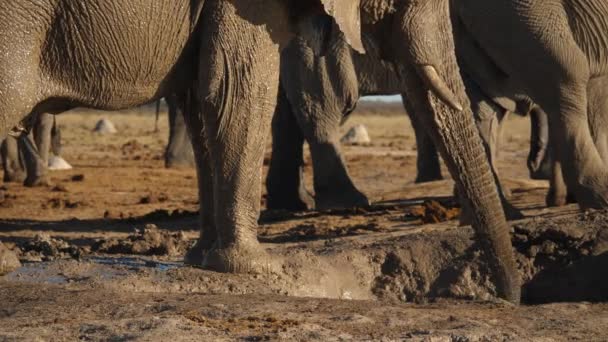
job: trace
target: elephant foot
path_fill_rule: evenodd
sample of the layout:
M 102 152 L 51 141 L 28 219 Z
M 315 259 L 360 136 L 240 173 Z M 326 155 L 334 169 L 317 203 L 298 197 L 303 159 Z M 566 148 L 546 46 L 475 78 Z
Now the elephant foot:
M 24 172 L 5 172 L 4 174 L 3 181 L 7 183 L 22 183 L 25 181 L 26 177 L 26 173 Z
M 193 157 L 167 157 L 165 160 L 165 168 L 173 169 L 186 168 L 191 168 L 195 166 L 195 163 Z
M 271 257 L 257 241 L 252 243 L 244 243 L 223 247 L 211 249 L 205 256 L 201 264 L 203 268 L 210 269 L 218 272 L 233 273 L 278 274 L 281 268 L 281 261 Z
M 311 194 L 305 190 L 299 192 L 298 196 L 285 196 L 269 195 L 267 198 L 267 203 L 266 207 L 270 210 L 282 210 L 295 212 L 298 211 L 305 211 L 315 207 L 315 201 Z
M 316 210 L 348 209 L 355 207 L 368 207 L 370 203 L 369 199 L 362 193 L 355 189 L 348 191 L 335 191 L 331 193 L 323 193 L 317 194 L 315 198 Z
M 27 187 L 41 187 L 48 186 L 50 185 L 50 181 L 49 176 L 45 175 L 43 176 L 39 176 L 29 177 L 29 176 L 25 179 L 24 184 Z
M 568 204 L 575 203 L 577 202 L 575 196 L 571 193 L 565 194 L 559 193 L 551 189 L 550 189 L 546 197 L 546 205 L 549 207 L 559 207 L 564 206 Z
M 204 240 L 199 239 L 186 253 L 184 257 L 184 263 L 191 266 L 199 267 L 202 265 L 206 255 L 212 248 L 215 242 L 214 241 Z
M 15 270 L 21 266 L 20 262 L 16 254 L 10 250 L 0 242 L 0 276 L 7 274 Z

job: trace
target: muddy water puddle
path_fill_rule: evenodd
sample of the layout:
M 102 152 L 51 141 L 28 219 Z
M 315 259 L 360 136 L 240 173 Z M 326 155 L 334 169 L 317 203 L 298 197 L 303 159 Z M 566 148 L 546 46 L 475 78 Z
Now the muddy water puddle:
M 98 281 L 111 281 L 134 274 L 144 272 L 165 272 L 185 266 L 180 262 L 176 262 L 160 261 L 142 257 L 91 256 L 82 258 L 80 261 L 68 260 L 40 262 L 25 262 L 20 268 L 6 276 L 5 280 L 20 282 L 47 284 L 66 284 L 85 280 L 94 279 Z M 69 275 L 74 271 L 78 271 L 78 276 Z

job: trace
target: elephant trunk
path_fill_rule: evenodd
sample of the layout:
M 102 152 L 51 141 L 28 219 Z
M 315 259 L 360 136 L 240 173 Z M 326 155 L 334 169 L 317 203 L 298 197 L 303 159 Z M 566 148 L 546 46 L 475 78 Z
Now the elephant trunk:
M 412 0 L 410 5 L 403 9 L 402 18 L 399 24 L 409 48 L 405 56 L 409 66 L 412 61 L 416 72 L 409 76 L 417 79 L 414 84 L 408 87 L 408 93 L 418 93 L 422 100 L 419 105 L 427 113 L 432 113 L 423 118 L 463 198 L 463 205 L 468 207 L 474 215 L 472 224 L 478 239 L 488 259 L 498 296 L 513 302 L 520 301 L 520 290 L 519 277 L 514 259 L 508 226 L 497 191 L 495 183 L 473 116 L 456 60 L 454 38 L 450 15 L 449 0 Z

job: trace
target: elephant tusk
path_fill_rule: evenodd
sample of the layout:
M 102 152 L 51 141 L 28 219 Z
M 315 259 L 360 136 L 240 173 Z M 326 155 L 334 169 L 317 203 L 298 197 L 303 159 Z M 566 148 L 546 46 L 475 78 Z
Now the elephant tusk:
M 440 100 L 448 105 L 453 109 L 457 111 L 462 111 L 463 109 L 462 105 L 459 103 L 454 94 L 447 86 L 443 79 L 439 75 L 436 70 L 432 65 L 421 65 L 417 68 L 419 73 L 419 74 L 430 89 Z

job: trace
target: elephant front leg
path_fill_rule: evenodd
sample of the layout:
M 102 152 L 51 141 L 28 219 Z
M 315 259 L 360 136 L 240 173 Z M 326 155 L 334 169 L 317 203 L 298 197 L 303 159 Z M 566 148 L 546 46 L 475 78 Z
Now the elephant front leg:
M 314 207 L 314 200 L 309 192 L 305 188 L 303 180 L 303 147 L 304 139 L 293 113 L 289 101 L 281 88 L 275 113 L 272 122 L 272 154 L 266 182 L 267 194 L 267 208 L 275 210 L 302 211 Z
M 240 16 L 234 6 L 243 7 L 241 11 L 256 11 L 257 7 L 229 1 L 212 1 L 205 5 L 205 13 L 201 26 L 205 28 L 201 36 L 203 49 L 200 57 L 197 99 L 201 102 L 206 144 L 208 149 L 213 177 L 213 198 L 206 198 L 202 200 L 213 200 L 214 218 L 217 239 L 211 250 L 206 254 L 202 263 L 203 267 L 224 272 L 267 272 L 274 268 L 275 263 L 256 239 L 260 209 L 262 165 L 272 113 L 275 107 L 278 90 L 279 60 L 279 49 L 266 28 Z

